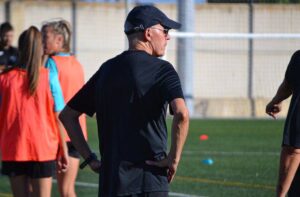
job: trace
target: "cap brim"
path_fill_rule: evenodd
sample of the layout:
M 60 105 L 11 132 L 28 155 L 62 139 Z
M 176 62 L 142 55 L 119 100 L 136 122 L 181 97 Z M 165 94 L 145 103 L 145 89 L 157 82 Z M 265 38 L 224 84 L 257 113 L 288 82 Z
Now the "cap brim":
M 181 24 L 168 18 L 169 19 L 167 19 L 160 24 L 167 28 L 170 29 L 180 29 L 181 25 Z

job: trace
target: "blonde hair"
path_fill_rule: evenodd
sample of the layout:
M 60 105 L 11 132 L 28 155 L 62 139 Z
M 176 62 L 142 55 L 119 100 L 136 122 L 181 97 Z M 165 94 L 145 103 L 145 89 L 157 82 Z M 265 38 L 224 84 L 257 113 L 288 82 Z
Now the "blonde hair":
M 42 58 L 43 52 L 42 37 L 41 33 L 36 27 L 32 26 L 31 26 L 20 35 L 18 43 L 19 47 L 20 59 L 20 65 L 26 67 L 28 80 L 29 93 L 32 95 L 35 93 L 38 83 L 40 66 L 42 65 Z
M 56 20 L 45 22 L 43 23 L 42 27 L 42 31 L 46 31 L 44 30 L 48 27 L 52 28 L 52 29 L 55 34 L 62 35 L 63 37 L 63 48 L 65 51 L 66 52 L 70 52 L 71 34 L 71 26 L 69 22 L 65 20 L 61 19 L 62 20 Z

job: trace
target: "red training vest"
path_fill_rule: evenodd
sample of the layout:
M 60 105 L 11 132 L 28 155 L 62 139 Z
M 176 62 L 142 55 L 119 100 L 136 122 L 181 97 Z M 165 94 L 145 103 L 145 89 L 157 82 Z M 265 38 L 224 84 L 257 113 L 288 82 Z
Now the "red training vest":
M 35 94 L 31 96 L 28 89 L 28 80 L 26 71 L 18 68 L 16 68 L 6 73 L 0 75 L 0 148 L 3 161 L 47 161 L 56 159 L 59 145 L 59 134 L 54 109 L 54 101 L 50 90 L 48 70 L 42 67 L 40 69 L 39 80 Z
M 58 75 L 63 94 L 66 105 L 68 101 L 81 89 L 84 84 L 84 74 L 82 66 L 76 59 L 74 56 L 51 56 L 55 62 L 58 70 Z M 86 119 L 85 115 L 80 115 L 79 120 L 85 139 L 87 139 Z M 70 139 L 66 131 L 65 130 L 66 141 L 70 141 Z

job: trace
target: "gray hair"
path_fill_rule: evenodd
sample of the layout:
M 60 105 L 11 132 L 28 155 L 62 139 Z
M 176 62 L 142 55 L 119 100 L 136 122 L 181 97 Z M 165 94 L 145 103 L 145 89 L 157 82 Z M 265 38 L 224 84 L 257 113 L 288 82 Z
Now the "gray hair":
M 64 39 L 63 48 L 64 50 L 65 48 L 66 52 L 70 52 L 71 34 L 71 26 L 69 22 L 65 20 L 61 19 L 59 20 L 55 20 L 44 22 L 42 26 L 42 32 L 45 31 L 45 28 L 50 27 L 51 27 L 55 34 L 62 35 Z

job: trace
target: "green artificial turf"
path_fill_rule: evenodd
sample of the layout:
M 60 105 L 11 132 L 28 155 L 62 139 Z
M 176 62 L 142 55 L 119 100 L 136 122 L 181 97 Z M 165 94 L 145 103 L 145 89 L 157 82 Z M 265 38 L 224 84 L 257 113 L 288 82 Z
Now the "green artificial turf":
M 207 196 L 215 196 L 242 197 L 251 196 L 255 197 L 264 196 L 274 196 L 278 165 L 283 124 L 283 120 L 235 120 L 191 120 L 190 125 L 189 133 L 180 164 L 175 178 L 170 187 L 172 193 L 176 194 L 181 193 L 186 195 Z M 97 174 L 88 169 L 80 170 L 77 181 L 81 183 L 90 183 L 90 186 L 82 186 L 78 185 L 76 188 L 78 196 L 83 197 L 93 197 L 97 196 L 97 189 L 95 185 L 98 181 Z M 96 122 L 95 119 L 88 118 L 89 142 L 93 150 L 98 151 L 98 142 Z M 7 177 L 0 176 L 0 197 L 5 197 L 12 196 Z M 208 158 L 212 159 L 214 163 L 210 165 L 205 164 L 201 161 Z M 58 196 L 56 183 L 54 182 L 52 196 Z M 208 135 L 208 140 L 202 141 L 198 137 L 203 134 Z M 168 121 L 168 128 L 170 128 L 170 121 Z

